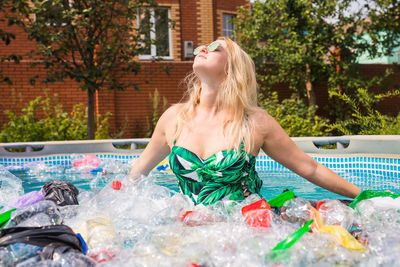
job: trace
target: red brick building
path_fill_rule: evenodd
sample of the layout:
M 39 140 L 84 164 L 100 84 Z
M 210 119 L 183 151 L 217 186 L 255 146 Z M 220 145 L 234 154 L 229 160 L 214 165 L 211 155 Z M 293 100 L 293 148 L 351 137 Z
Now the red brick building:
M 103 90 L 98 93 L 96 99 L 96 113 L 112 112 L 111 122 L 112 131 L 118 131 L 122 126 L 126 125 L 124 138 L 143 137 L 146 130 L 146 119 L 151 117 L 149 94 L 157 89 L 162 97 L 166 97 L 169 104 L 179 102 L 182 98 L 185 89 L 180 84 L 181 80 L 191 71 L 193 62 L 191 55 L 191 49 L 199 45 L 210 43 L 219 36 L 232 34 L 233 28 L 230 20 L 236 13 L 238 7 L 243 5 L 250 9 L 250 0 L 158 0 L 161 10 L 158 15 L 170 18 L 175 21 L 175 29 L 161 28 L 168 32 L 161 52 L 155 48 L 149 49 L 148 54 L 139 56 L 139 60 L 142 66 L 142 72 L 137 76 L 132 76 L 132 80 L 141 83 L 139 92 L 132 88 L 124 91 L 111 91 Z M 24 58 L 20 64 L 6 62 L 0 63 L 0 70 L 13 81 L 12 85 L 0 82 L 0 127 L 7 121 L 4 110 L 19 110 L 29 101 L 40 95 L 44 94 L 43 89 L 48 88 L 51 93 L 58 93 L 60 101 L 66 110 L 70 110 L 75 103 L 87 103 L 87 93 L 77 89 L 78 85 L 72 81 L 48 84 L 37 82 L 33 86 L 29 81 L 34 75 L 44 76 L 45 70 L 38 67 L 32 68 L 28 58 Z M 11 54 L 26 54 L 36 45 L 28 39 L 22 28 L 14 26 L 8 28 L 5 22 L 0 21 L 0 29 L 16 34 L 16 38 L 7 46 L 0 42 L 0 56 Z M 394 66 L 381 64 L 362 65 L 362 73 L 368 76 L 373 76 Z M 397 115 L 400 104 L 398 98 L 385 101 L 380 105 L 381 111 Z M 326 85 L 320 84 L 321 90 L 317 90 L 317 105 L 321 107 L 327 106 L 328 101 Z M 279 91 L 280 98 L 290 97 L 292 92 L 284 85 L 278 85 L 274 88 Z M 153 64 L 149 59 L 155 55 L 164 57 L 163 61 Z M 159 68 L 167 64 L 172 67 L 169 76 Z M 320 113 L 327 115 L 326 111 L 320 108 Z M 157 74 L 149 74 L 149 70 Z M 149 84 L 143 82 L 147 80 Z
M 233 30 L 230 20 L 236 13 L 238 7 L 243 5 L 250 8 L 250 0 L 157 0 L 162 10 L 159 15 L 167 17 L 175 21 L 175 29 L 167 29 L 168 33 L 163 45 L 165 49 L 161 52 L 156 49 L 149 49 L 148 55 L 138 56 L 143 70 L 138 76 L 131 77 L 137 82 L 148 80 L 150 83 L 140 85 L 140 91 L 136 91 L 132 88 L 124 91 L 101 91 L 97 94 L 96 105 L 96 112 L 103 113 L 108 111 L 112 113 L 111 125 L 115 131 L 127 124 L 125 135 L 127 138 L 143 136 L 146 130 L 146 117 L 151 117 L 149 95 L 157 88 L 161 96 L 165 96 L 170 104 L 178 102 L 182 99 L 184 88 L 179 86 L 180 82 L 192 69 L 193 58 L 191 52 L 194 47 L 212 42 L 219 36 L 232 34 Z M 28 58 L 24 58 L 20 64 L 5 62 L 0 64 L 0 70 L 13 81 L 12 85 L 0 83 L 0 96 L 2 100 L 0 106 L 0 126 L 7 121 L 3 110 L 20 110 L 27 102 L 44 93 L 43 88 L 49 88 L 51 93 L 58 93 L 60 102 L 69 111 L 75 103 L 87 103 L 87 94 L 79 89 L 76 83 L 72 81 L 48 84 L 37 82 L 33 86 L 29 81 L 35 75 L 44 75 L 45 71 L 39 67 L 32 68 Z M 0 55 L 15 54 L 23 55 L 29 52 L 35 44 L 28 40 L 22 28 L 16 26 L 7 27 L 6 22 L 0 22 L 0 28 L 16 35 L 16 39 L 7 46 L 0 42 Z M 169 76 L 158 69 L 164 64 L 169 64 L 172 68 Z M 153 63 L 148 59 L 155 55 L 164 57 L 164 61 Z M 148 70 L 157 72 L 157 74 L 149 74 Z

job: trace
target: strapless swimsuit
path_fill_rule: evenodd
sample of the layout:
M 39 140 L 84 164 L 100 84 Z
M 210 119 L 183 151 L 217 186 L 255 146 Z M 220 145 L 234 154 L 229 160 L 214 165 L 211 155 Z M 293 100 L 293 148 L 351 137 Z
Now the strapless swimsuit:
M 255 169 L 256 157 L 243 150 L 244 146 L 242 141 L 239 150 L 230 149 L 217 152 L 204 160 L 188 149 L 175 145 L 175 140 L 169 156 L 170 167 L 176 176 L 182 193 L 189 196 L 195 204 L 202 204 L 207 205 L 212 204 L 219 200 L 241 200 L 251 194 L 259 194 L 262 184 L 262 182 Z

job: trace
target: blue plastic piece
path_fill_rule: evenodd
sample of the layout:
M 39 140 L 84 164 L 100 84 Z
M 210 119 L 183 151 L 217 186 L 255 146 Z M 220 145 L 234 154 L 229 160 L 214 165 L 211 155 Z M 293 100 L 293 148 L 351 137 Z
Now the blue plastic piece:
M 82 245 L 82 251 L 85 256 L 87 252 L 87 250 L 88 248 L 86 243 L 84 239 L 83 238 L 80 233 L 75 234 L 77 235 L 80 240 L 80 241 Z
M 103 172 L 103 169 L 99 167 L 91 170 L 90 169 L 90 173 L 93 174 L 97 174 L 99 171 L 100 173 Z

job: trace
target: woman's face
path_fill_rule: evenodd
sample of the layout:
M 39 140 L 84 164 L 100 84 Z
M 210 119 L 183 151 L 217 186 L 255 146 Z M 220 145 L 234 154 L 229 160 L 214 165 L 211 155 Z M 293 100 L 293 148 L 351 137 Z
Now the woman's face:
M 225 69 L 226 63 L 227 65 L 228 56 L 226 48 L 226 42 L 222 40 L 216 40 L 220 45 L 213 51 L 208 51 L 208 46 L 201 49 L 199 54 L 194 58 L 193 68 L 194 72 L 198 75 L 201 80 L 214 81 L 220 82 L 224 79 L 226 75 Z

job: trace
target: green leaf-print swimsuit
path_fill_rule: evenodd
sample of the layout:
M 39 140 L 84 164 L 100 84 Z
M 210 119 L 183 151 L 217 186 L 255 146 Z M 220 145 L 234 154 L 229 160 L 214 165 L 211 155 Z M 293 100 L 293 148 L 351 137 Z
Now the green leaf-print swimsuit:
M 262 182 L 255 169 L 256 158 L 252 155 L 243 150 L 243 141 L 239 150 L 230 149 L 218 152 L 205 159 L 202 159 L 189 150 L 179 146 L 175 146 L 175 140 L 169 156 L 170 166 L 176 176 L 182 193 L 187 195 L 192 199 L 195 204 L 202 204 L 207 205 L 212 204 L 219 200 L 225 199 L 236 200 L 241 200 L 253 193 L 259 194 L 262 184 Z

